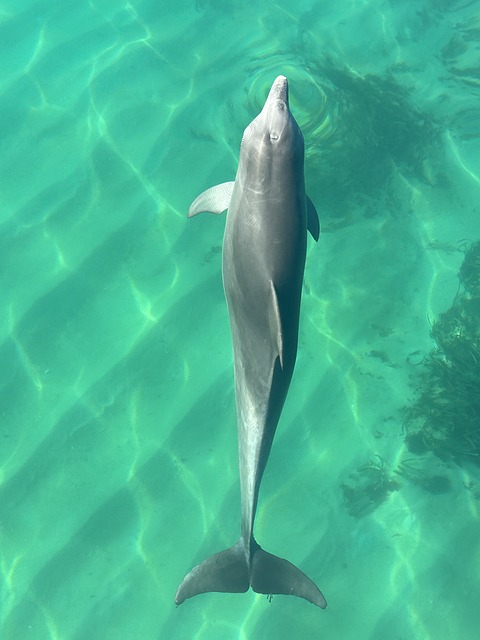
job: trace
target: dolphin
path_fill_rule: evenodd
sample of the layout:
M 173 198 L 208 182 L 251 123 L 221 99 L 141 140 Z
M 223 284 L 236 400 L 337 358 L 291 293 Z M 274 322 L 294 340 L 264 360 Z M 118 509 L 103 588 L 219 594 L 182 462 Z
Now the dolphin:
M 235 545 L 214 555 L 192 569 L 182 581 L 175 595 L 175 603 L 179 605 L 192 596 L 207 592 L 245 592 L 251 587 L 255 592 L 269 595 L 282 594 L 299 596 L 322 608 L 326 608 L 326 600 L 316 584 L 293 564 L 262 549 L 254 538 L 253 529 L 260 485 L 293 372 L 296 358 L 301 294 L 306 254 L 307 228 L 316 241 L 319 236 L 319 222 L 315 207 L 305 193 L 304 176 L 304 141 L 300 129 L 289 108 L 288 83 L 284 76 L 278 76 L 272 86 L 262 111 L 245 130 L 241 144 L 239 164 L 235 180 L 208 189 L 196 198 L 189 208 L 188 218 L 203 212 L 221 213 L 228 208 L 223 244 L 222 268 L 224 289 L 229 313 L 233 346 L 241 499 L 241 537 Z

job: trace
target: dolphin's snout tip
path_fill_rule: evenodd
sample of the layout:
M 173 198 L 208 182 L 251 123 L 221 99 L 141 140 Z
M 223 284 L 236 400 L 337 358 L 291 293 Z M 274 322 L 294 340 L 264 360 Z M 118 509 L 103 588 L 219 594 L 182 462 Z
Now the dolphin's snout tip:
M 283 88 L 287 88 L 288 90 L 288 81 L 286 77 L 282 75 L 278 75 L 273 84 L 273 88 L 274 86 L 280 90 Z
M 286 77 L 282 75 L 278 75 L 272 85 L 270 92 L 270 96 L 281 99 L 288 104 L 288 81 Z

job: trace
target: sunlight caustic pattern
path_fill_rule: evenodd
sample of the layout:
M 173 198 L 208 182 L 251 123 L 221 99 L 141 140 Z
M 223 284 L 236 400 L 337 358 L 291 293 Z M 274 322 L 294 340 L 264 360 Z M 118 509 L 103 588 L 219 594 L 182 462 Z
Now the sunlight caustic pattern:
M 449 306 L 457 289 L 463 242 L 475 240 L 479 203 L 478 19 L 472 2 L 301 1 L 294 6 L 284 0 L 254 3 L 115 1 L 5 0 L 0 15 L 0 353 L 0 637 L 15 640 L 243 639 L 254 637 L 328 636 L 356 640 L 383 638 L 395 627 L 411 640 L 473 638 L 480 585 L 470 576 L 466 598 L 462 581 L 480 552 L 472 528 L 479 518 L 478 470 L 435 461 L 451 483 L 447 492 L 434 495 L 400 473 L 409 457 L 402 432 L 402 408 L 410 401 L 420 360 L 432 347 L 429 322 Z M 307 190 L 320 213 L 322 232 L 318 246 L 309 245 L 297 365 L 260 496 L 258 527 L 262 543 L 314 574 L 332 607 L 323 616 L 289 598 L 218 594 L 203 595 L 176 611 L 172 600 L 178 582 L 194 562 L 233 543 L 239 532 L 239 502 L 231 344 L 221 280 L 222 216 L 202 216 L 187 222 L 188 204 L 206 187 L 234 178 L 242 131 L 259 110 L 274 76 L 282 72 L 289 77 L 293 110 L 305 136 Z M 380 460 L 399 487 L 380 500 L 360 494 L 362 516 L 350 514 L 343 500 L 341 485 L 369 460 Z M 435 462 L 420 455 L 421 472 Z

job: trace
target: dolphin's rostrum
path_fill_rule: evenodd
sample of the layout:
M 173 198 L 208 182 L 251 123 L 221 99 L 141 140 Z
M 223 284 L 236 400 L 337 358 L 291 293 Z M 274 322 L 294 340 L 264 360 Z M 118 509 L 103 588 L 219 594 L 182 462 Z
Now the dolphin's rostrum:
M 206 592 L 246 592 L 250 586 L 256 593 L 297 595 L 322 608 L 326 608 L 326 600 L 314 582 L 293 564 L 262 550 L 252 534 L 260 484 L 292 376 L 297 352 L 299 313 L 306 252 L 307 228 L 316 241 L 319 235 L 319 223 L 315 208 L 304 192 L 304 143 L 302 134 L 289 108 L 287 79 L 280 75 L 274 82 L 262 111 L 245 130 L 241 144 L 239 165 L 235 181 L 218 185 L 202 193 L 190 206 L 188 217 L 204 212 L 220 213 L 228 208 L 223 247 L 223 283 L 229 311 L 233 345 L 241 496 L 241 538 L 235 545 L 205 560 L 187 575 L 178 588 L 175 598 L 177 606 L 194 595 Z

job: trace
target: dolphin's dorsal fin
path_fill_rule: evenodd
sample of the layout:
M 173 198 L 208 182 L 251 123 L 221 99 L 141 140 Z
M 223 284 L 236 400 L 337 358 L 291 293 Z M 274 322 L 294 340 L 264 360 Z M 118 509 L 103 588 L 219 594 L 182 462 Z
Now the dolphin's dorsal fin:
M 306 196 L 307 210 L 307 228 L 310 233 L 316 242 L 318 241 L 320 233 L 320 224 L 318 215 L 316 209 L 314 205 L 308 196 Z
M 277 293 L 274 285 L 272 281 L 270 281 L 269 309 L 268 309 L 270 325 L 270 329 L 274 343 L 277 345 L 278 355 L 280 361 L 280 365 L 283 370 L 284 358 L 283 331 Z
M 216 214 L 220 214 L 229 207 L 234 185 L 234 181 L 223 183 L 210 188 L 200 194 L 189 207 L 188 216 L 189 218 L 203 212 L 210 212 Z

